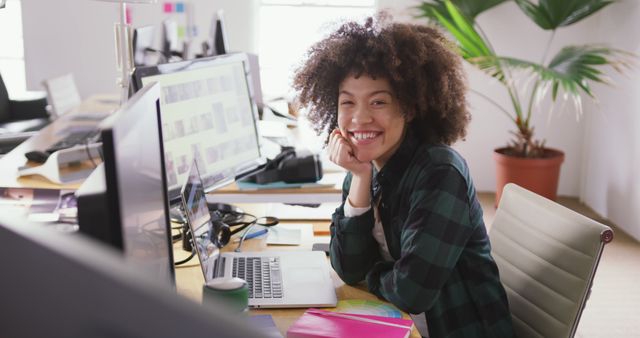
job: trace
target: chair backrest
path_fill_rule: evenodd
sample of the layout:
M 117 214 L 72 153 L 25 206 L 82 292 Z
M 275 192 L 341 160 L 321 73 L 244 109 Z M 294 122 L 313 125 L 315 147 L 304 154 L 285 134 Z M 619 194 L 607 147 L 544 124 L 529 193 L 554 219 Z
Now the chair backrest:
M 64 114 L 81 103 L 81 98 L 76 85 L 73 75 L 70 73 L 43 81 L 43 85 L 46 89 L 48 102 L 51 107 L 51 114 L 54 119 Z
M 505 186 L 490 234 L 492 245 L 492 252 L 500 271 L 500 278 L 506 289 L 513 321 L 514 328 L 517 337 L 573 337 L 590 291 L 592 283 L 604 245 L 612 240 L 613 232 L 610 228 L 514 184 L 509 184 Z

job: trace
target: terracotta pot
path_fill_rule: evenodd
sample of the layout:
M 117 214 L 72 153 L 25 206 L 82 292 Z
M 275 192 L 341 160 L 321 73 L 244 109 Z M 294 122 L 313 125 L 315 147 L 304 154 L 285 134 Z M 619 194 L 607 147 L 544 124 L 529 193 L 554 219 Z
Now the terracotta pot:
M 526 189 L 552 200 L 556 200 L 557 196 L 557 190 L 561 165 L 564 160 L 564 152 L 555 149 L 545 148 L 545 158 L 527 158 L 504 155 L 505 148 L 499 148 L 494 151 L 494 158 L 496 162 L 496 193 L 495 206 L 497 207 L 502 194 L 503 187 L 508 183 L 514 183 Z

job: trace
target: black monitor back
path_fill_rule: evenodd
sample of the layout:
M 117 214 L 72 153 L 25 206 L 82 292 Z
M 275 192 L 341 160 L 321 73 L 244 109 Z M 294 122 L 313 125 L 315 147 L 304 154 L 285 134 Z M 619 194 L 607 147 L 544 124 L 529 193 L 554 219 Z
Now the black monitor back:
M 214 15 L 212 20 L 212 24 L 210 34 L 210 38 L 212 42 L 212 55 L 222 55 L 230 52 L 229 49 L 229 40 L 227 36 L 227 30 L 224 17 L 224 12 L 220 8 Z
M 0 337 L 140 337 L 262 337 L 262 333 L 253 329 L 241 320 L 241 316 L 232 316 L 219 304 L 207 308 L 179 296 L 163 283 L 143 274 L 109 247 L 84 236 L 64 234 L 38 224 L 31 224 L 6 214 L 0 214 L 0 265 L 3 271 L 0 281 L 0 311 L 2 318 L 0 329 Z
M 101 123 L 104 161 L 84 183 L 76 193 L 78 197 L 78 218 L 80 232 L 121 250 L 127 260 L 131 261 L 148 274 L 172 284 L 174 280 L 171 233 L 169 218 L 167 190 L 159 115 L 159 101 L 160 89 L 158 85 L 153 84 L 136 93 L 122 108 Z

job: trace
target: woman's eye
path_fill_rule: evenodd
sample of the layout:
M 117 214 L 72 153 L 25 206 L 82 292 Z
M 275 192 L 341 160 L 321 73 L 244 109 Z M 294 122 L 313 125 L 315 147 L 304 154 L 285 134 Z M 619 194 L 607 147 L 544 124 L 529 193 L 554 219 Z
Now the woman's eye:
M 372 102 L 372 105 L 377 106 L 386 104 L 386 101 L 380 100 L 376 100 Z
M 350 105 L 354 103 L 351 101 L 342 101 L 341 100 L 340 105 Z

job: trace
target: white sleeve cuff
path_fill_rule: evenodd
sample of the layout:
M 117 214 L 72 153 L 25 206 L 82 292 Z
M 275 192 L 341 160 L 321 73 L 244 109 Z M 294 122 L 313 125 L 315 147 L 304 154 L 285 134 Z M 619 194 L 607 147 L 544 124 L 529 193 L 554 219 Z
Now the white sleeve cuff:
M 370 210 L 371 206 L 363 207 L 353 207 L 350 202 L 348 196 L 344 204 L 344 213 L 345 217 L 352 217 L 359 216 L 365 213 L 369 210 Z

